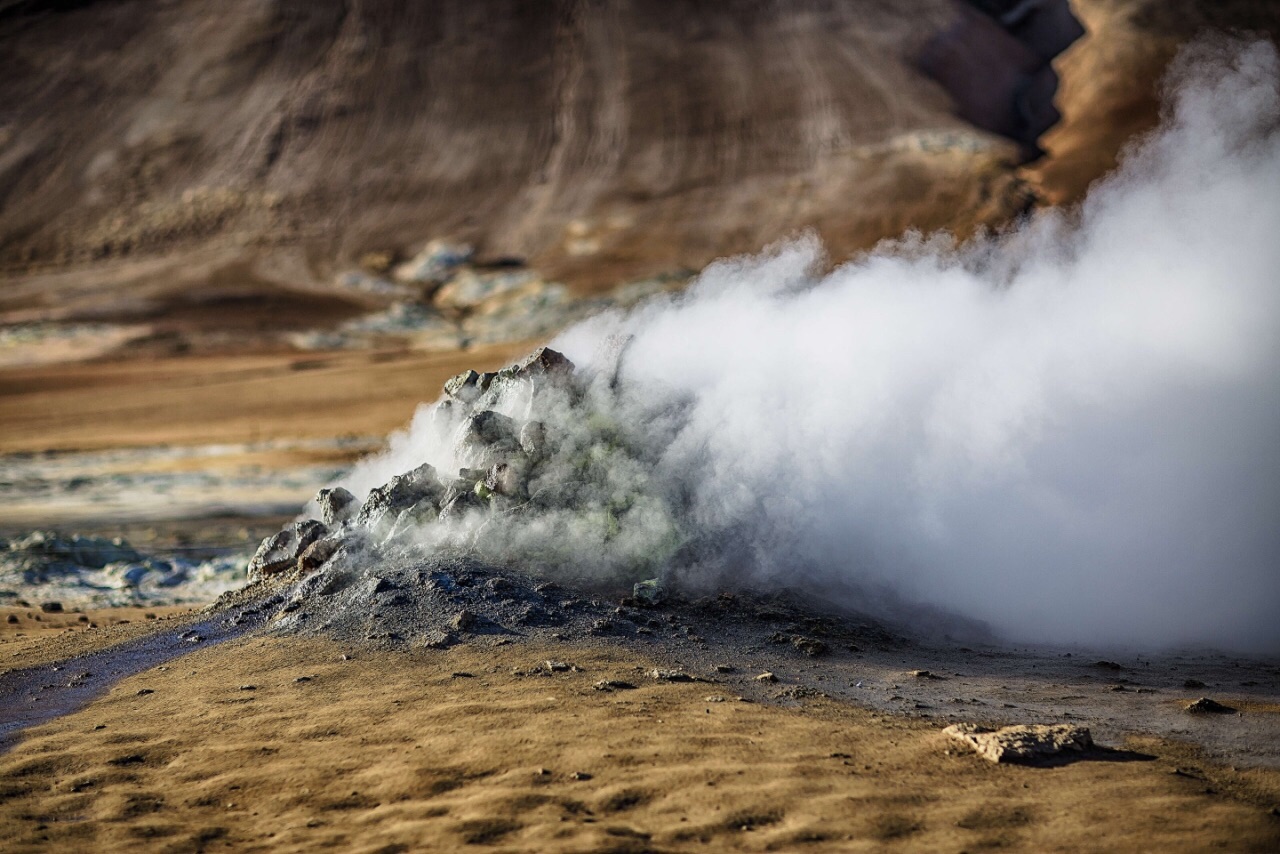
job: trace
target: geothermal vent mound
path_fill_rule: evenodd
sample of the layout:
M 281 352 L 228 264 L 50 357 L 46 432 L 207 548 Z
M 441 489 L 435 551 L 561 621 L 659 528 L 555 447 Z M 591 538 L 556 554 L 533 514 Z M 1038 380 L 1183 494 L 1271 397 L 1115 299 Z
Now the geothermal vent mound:
M 733 554 L 731 530 L 694 527 L 685 517 L 696 471 L 670 472 L 661 465 L 662 452 L 686 416 L 682 400 L 649 388 L 643 395 L 626 393 L 616 378 L 627 345 L 614 341 L 609 371 L 581 373 L 560 353 L 544 347 L 516 365 L 494 373 L 465 372 L 445 383 L 443 398 L 419 413 L 433 441 L 417 449 L 395 448 L 369 469 L 378 472 L 410 456 L 417 465 L 369 489 L 363 499 L 343 486 L 322 490 L 314 503 L 316 514 L 264 540 L 248 566 L 250 578 L 273 592 L 249 608 L 281 630 L 327 633 L 352 640 L 442 648 L 463 640 L 583 636 L 665 639 L 698 646 L 706 633 L 745 633 L 754 641 L 788 646 L 801 655 L 823 655 L 837 644 L 894 642 L 873 620 L 817 615 L 812 604 L 791 593 L 722 592 L 727 577 L 716 572 L 708 556 Z

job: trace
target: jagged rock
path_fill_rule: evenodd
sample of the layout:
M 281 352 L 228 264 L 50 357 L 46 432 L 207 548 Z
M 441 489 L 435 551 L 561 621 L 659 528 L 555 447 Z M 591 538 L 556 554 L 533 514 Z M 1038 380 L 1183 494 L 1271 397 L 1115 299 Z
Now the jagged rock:
M 522 426 L 518 440 L 520 448 L 532 459 L 540 459 L 545 452 L 547 443 L 545 425 L 539 421 L 529 421 Z
M 435 469 L 428 464 L 424 464 L 409 472 L 395 477 L 382 486 L 376 488 L 370 492 L 356 518 L 356 522 L 379 534 L 392 530 L 401 517 L 408 511 L 413 518 L 426 519 L 437 515 L 442 488 L 436 477 Z
M 459 519 L 471 510 L 486 509 L 486 503 L 477 493 L 475 489 L 476 484 L 459 480 L 449 487 L 441 501 L 441 509 L 437 518 L 443 522 Z
M 516 377 L 559 376 L 567 376 L 573 373 L 574 367 L 573 363 L 561 353 L 548 347 L 540 347 L 516 365 L 515 372 Z
M 1218 702 L 1206 697 L 1201 697 L 1187 706 L 1185 710 L 1189 713 L 1196 714 L 1233 714 L 1237 712 L 1237 709 Z
M 523 466 L 518 462 L 500 462 L 492 465 L 486 474 L 484 481 L 485 487 L 492 492 L 505 496 L 517 496 L 523 494 Z
M 315 520 L 306 520 L 295 524 L 264 540 L 247 566 L 250 579 L 257 579 L 296 568 L 300 555 L 314 542 L 329 532 L 322 523 Z
M 638 607 L 655 607 L 665 601 L 667 595 L 665 587 L 659 579 L 648 579 L 634 584 L 632 597 Z
M 970 747 L 981 756 L 992 762 L 1032 762 L 1066 752 L 1084 752 L 1094 747 L 1089 728 L 1069 724 L 1012 726 L 994 730 L 976 725 L 963 723 L 950 726 L 942 731 L 945 735 Z
M 696 680 L 693 677 L 683 671 L 677 670 L 659 669 L 655 668 L 649 672 L 649 676 L 653 679 L 660 681 L 671 682 L 692 682 Z
M 445 649 L 457 643 L 459 638 L 449 632 L 438 630 L 432 630 L 423 637 L 422 646 L 429 649 Z
M 308 574 L 318 569 L 328 562 L 344 543 L 342 537 L 330 536 L 316 540 L 300 553 L 297 562 L 297 567 L 300 573 Z
M 456 448 L 458 455 L 472 466 L 486 471 L 494 464 L 505 461 L 521 454 L 516 423 L 509 417 L 491 410 L 484 410 L 471 414 L 460 437 Z
M 488 410 L 475 413 L 471 416 L 468 426 L 468 433 L 478 441 L 488 444 L 501 443 L 519 447 L 518 432 L 514 420 L 500 413 Z
M 335 527 L 352 518 L 359 511 L 359 505 L 354 495 L 344 488 L 340 487 L 321 489 L 315 499 L 320 508 L 321 520 L 327 527 Z
M 482 376 L 474 370 L 468 370 L 451 378 L 444 383 L 443 391 L 449 397 L 467 404 L 471 403 L 479 397 L 483 390 L 479 385 Z
M 477 625 L 478 619 L 474 613 L 465 609 L 455 615 L 450 624 L 455 631 L 469 631 Z

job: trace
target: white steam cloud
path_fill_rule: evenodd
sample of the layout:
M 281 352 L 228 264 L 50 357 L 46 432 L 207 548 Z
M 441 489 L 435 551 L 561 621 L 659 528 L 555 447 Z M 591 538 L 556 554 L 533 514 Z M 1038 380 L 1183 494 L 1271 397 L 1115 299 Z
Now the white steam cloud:
M 615 573 L 647 554 L 659 563 L 692 537 L 703 545 L 686 560 L 685 581 L 838 591 L 879 590 L 983 620 L 1013 639 L 1155 645 L 1192 643 L 1266 652 L 1280 651 L 1280 60 L 1271 44 L 1214 41 L 1187 49 L 1170 77 L 1166 119 L 1075 212 L 1044 212 L 1013 232 L 956 246 L 946 236 L 904 238 L 823 275 L 823 249 L 811 236 L 785 243 L 758 257 L 722 261 L 707 269 L 686 293 L 585 322 L 552 343 L 596 380 L 582 404 L 500 399 L 491 407 L 581 438 L 542 479 L 593 484 L 573 499 L 578 522 L 561 510 L 481 532 L 477 547 L 513 563 L 561 561 L 580 573 Z M 357 493 L 427 460 L 445 471 L 462 464 L 449 437 L 456 427 L 430 406 L 387 455 L 362 465 L 348 484 Z M 591 445 L 583 406 L 622 437 Z M 593 448 L 598 467 L 567 462 Z

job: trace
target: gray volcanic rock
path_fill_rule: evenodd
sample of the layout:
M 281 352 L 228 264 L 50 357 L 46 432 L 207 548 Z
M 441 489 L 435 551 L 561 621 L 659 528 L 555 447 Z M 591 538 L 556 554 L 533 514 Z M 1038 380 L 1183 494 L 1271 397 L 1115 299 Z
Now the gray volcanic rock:
M 264 540 L 250 561 L 248 567 L 249 578 L 253 580 L 295 569 L 299 558 L 310 545 L 328 532 L 323 524 L 314 520 L 305 520 L 297 523 Z
M 321 489 L 315 499 L 320 509 L 322 523 L 331 528 L 349 520 L 360 510 L 360 504 L 352 493 L 341 487 Z

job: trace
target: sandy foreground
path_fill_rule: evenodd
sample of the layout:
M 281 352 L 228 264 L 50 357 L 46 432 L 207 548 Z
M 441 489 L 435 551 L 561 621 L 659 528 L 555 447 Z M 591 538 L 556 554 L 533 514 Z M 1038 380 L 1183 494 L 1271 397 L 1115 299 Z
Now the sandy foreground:
M 1280 844 L 1280 771 L 1216 766 L 1177 742 L 1145 737 L 1058 767 L 995 766 L 949 743 L 938 722 L 888 715 L 820 697 L 782 704 L 741 701 L 727 684 L 654 682 L 643 675 L 655 662 L 620 644 L 594 640 L 382 652 L 321 640 L 253 635 L 202 648 L 118 682 L 84 708 L 28 730 L 0 759 L 0 834 L 6 850 L 299 850 L 404 851 L 477 849 L 502 851 L 873 850 L 1275 850 Z M 0 654 L 8 665 L 47 663 L 56 679 L 55 661 L 183 621 L 172 612 L 84 614 L 101 628 L 81 630 L 80 614 L 40 615 L 19 612 L 19 623 L 0 622 Z M 599 680 L 629 681 L 636 690 L 595 691 Z M 543 665 L 547 659 L 570 663 L 575 670 L 552 674 Z

